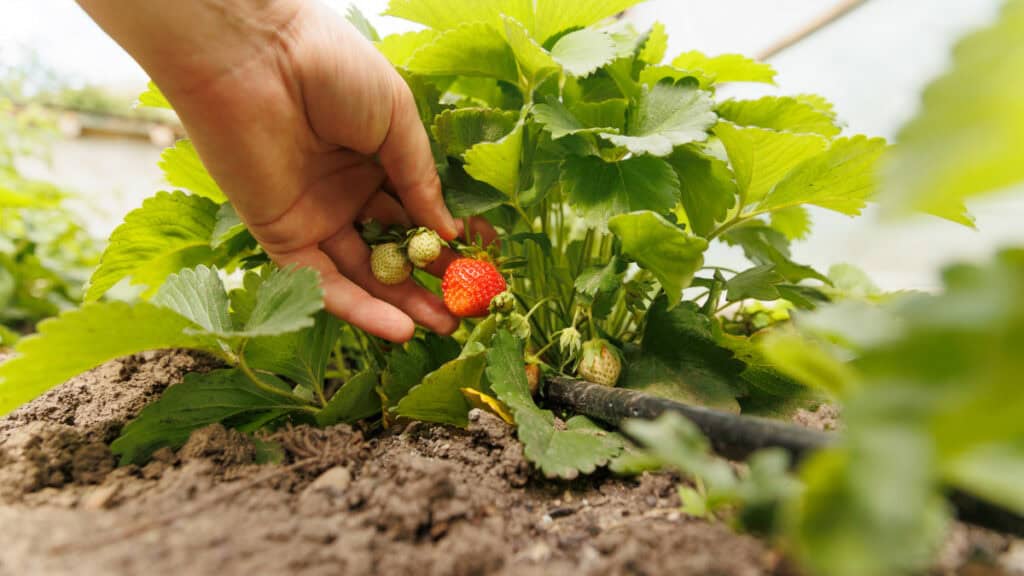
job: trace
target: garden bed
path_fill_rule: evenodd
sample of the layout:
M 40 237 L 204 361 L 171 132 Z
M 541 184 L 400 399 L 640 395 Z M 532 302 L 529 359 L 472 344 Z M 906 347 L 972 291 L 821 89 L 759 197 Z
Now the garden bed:
M 286 450 L 284 464 L 255 465 L 257 450 L 247 437 L 216 425 L 197 431 L 177 453 L 164 449 L 148 465 L 117 468 L 107 446 L 125 422 L 187 371 L 210 369 L 215 363 L 202 356 L 181 352 L 146 353 L 115 361 L 74 379 L 0 421 L 0 563 L 0 573 L 36 574 L 189 573 L 247 574 L 255 573 L 302 574 L 376 573 L 397 574 L 547 574 L 571 571 L 581 574 L 730 574 L 793 573 L 783 554 L 753 537 L 736 534 L 725 524 L 689 518 L 680 513 L 673 474 L 648 474 L 630 480 L 599 473 L 573 482 L 546 481 L 531 471 L 509 427 L 490 415 L 474 411 L 468 431 L 424 423 L 373 433 L 342 425 L 322 430 L 300 427 L 278 431 L 272 438 Z M 957 525 L 948 541 L 938 573 L 986 573 L 1023 555 L 1021 543 L 990 532 Z

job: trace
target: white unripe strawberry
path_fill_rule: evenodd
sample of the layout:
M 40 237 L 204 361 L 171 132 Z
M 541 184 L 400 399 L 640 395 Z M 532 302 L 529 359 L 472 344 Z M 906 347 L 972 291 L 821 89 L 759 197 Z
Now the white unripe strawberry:
M 390 242 L 373 246 L 371 256 L 371 267 L 374 277 L 383 284 L 394 285 L 404 282 L 411 275 L 412 265 L 398 243 Z
M 582 347 L 581 358 L 577 371 L 582 379 L 595 383 L 608 386 L 615 386 L 619 378 L 622 367 L 621 357 L 619 351 L 607 341 L 603 339 L 593 339 L 584 343 Z
M 410 237 L 406 246 L 408 257 L 411 262 L 418 268 L 423 268 L 433 262 L 440 256 L 442 248 L 442 239 L 432 230 L 421 228 Z

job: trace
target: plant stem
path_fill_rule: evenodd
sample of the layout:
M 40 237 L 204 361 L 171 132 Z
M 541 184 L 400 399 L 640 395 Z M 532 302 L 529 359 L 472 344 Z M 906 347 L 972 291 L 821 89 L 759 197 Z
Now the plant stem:
M 258 375 L 248 364 L 245 358 L 244 349 L 249 340 L 246 340 L 242 345 L 237 356 L 238 363 L 238 367 L 247 378 L 256 386 L 265 392 L 294 401 L 299 400 L 304 404 L 303 409 L 314 412 L 316 411 L 306 404 L 306 400 L 299 397 L 292 392 L 288 392 L 268 384 L 260 379 Z

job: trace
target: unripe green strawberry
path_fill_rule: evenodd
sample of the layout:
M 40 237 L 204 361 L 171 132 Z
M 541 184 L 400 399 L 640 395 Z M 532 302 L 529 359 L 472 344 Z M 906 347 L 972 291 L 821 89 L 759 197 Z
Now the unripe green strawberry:
M 444 274 L 441 285 L 446 306 L 455 315 L 461 317 L 478 317 L 487 315 L 490 302 L 496 296 L 506 290 L 506 281 L 494 265 L 487 261 L 469 258 L 459 258 L 450 264 Z
M 442 241 L 435 231 L 424 228 L 420 228 L 409 239 L 406 247 L 409 260 L 418 268 L 423 268 L 435 261 L 440 256 L 442 248 Z
M 583 343 L 581 359 L 577 371 L 579 376 L 588 381 L 608 386 L 615 386 L 621 373 L 622 365 L 620 353 L 617 349 L 604 339 L 593 339 Z
M 371 267 L 374 277 L 383 284 L 394 285 L 404 282 L 411 274 L 412 266 L 401 247 L 396 243 L 391 242 L 375 245 L 372 250 L 371 261 Z

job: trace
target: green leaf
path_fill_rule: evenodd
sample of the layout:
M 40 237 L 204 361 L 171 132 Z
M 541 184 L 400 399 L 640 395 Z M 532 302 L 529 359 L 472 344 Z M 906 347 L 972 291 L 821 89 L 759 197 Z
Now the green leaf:
M 842 397 L 855 387 L 856 374 L 846 365 L 838 361 L 820 347 L 793 333 L 782 331 L 777 331 L 770 334 L 761 341 L 761 350 L 765 357 L 784 374 L 809 387 L 827 392 L 835 397 Z
M 522 75 L 527 81 L 529 86 L 536 87 L 549 75 L 558 72 L 561 66 L 550 53 L 531 37 L 528 31 L 520 21 L 510 17 L 503 17 L 506 36 Z
M 167 348 L 189 348 L 218 352 L 219 348 L 215 341 L 196 332 L 198 326 L 171 310 L 143 302 L 133 304 L 111 302 L 87 304 L 80 308 L 41 322 L 37 327 L 38 333 L 20 340 L 16 348 L 17 357 L 0 364 L 0 415 L 5 414 L 71 377 L 116 358 L 148 350 Z
M 457 28 L 467 23 L 486 23 L 495 29 L 490 34 L 502 29 L 502 15 L 512 16 L 532 28 L 532 2 L 528 0 L 390 0 L 388 8 L 384 14 L 420 23 L 438 30 L 447 30 Z
M 144 201 L 142 207 L 129 213 L 122 224 L 115 229 L 102 256 L 100 264 L 90 280 L 85 299 L 91 301 L 98 299 L 119 281 L 130 276 L 133 284 L 149 285 L 148 293 L 153 293 L 167 276 L 181 269 L 204 263 L 216 263 L 210 243 L 217 220 L 218 205 L 206 198 L 177 192 L 162 192 Z
M 346 19 L 368 40 L 375 43 L 381 39 L 377 31 L 365 16 L 354 4 L 350 4 L 346 13 Z
M 761 265 L 774 264 L 775 270 L 791 283 L 796 283 L 806 279 L 815 279 L 828 283 L 829 279 L 809 266 L 798 264 L 790 259 L 789 243 L 786 237 L 780 232 L 755 219 L 735 227 L 722 236 L 723 240 L 729 244 L 741 246 L 745 255 L 751 262 Z
M 414 419 L 463 427 L 468 425 L 468 412 L 472 408 L 461 391 L 462 388 L 480 389 L 486 359 L 482 346 L 480 351 L 449 361 L 436 370 L 426 375 L 421 383 L 412 388 L 398 403 L 393 411 L 400 416 Z
M 770 218 L 771 227 L 780 232 L 790 240 L 796 240 L 805 239 L 810 232 L 812 227 L 811 216 L 807 209 L 802 206 L 791 206 L 789 207 L 771 211 Z
M 480 181 L 470 177 L 465 171 L 463 165 L 453 162 L 449 167 L 445 176 L 443 190 L 446 205 L 454 217 L 459 218 L 481 214 L 501 205 L 509 201 L 509 197 L 489 184 Z
M 710 57 L 698 51 L 689 51 L 681 54 L 671 61 L 672 66 L 679 69 L 698 72 L 706 76 L 712 77 L 716 83 L 735 82 L 754 82 L 774 84 L 775 71 L 769 63 L 758 62 L 738 54 L 726 54 Z
M 754 127 L 741 128 L 727 122 L 719 122 L 714 129 L 725 148 L 736 180 L 743 205 L 750 206 L 764 198 L 778 182 L 800 163 L 824 151 L 828 143 L 825 138 L 812 134 L 796 134 Z
M 740 408 L 735 398 L 740 391 L 740 375 L 744 369 L 744 364 L 735 358 L 732 352 L 716 343 L 710 319 L 690 301 L 669 309 L 669 300 L 663 295 L 658 297 L 649 309 L 639 357 L 627 362 L 621 385 L 626 388 L 635 389 L 690 404 L 701 405 L 737 413 Z
M 737 188 L 726 162 L 685 147 L 679 147 L 667 158 L 678 176 L 681 187 L 681 200 L 691 229 L 696 235 L 705 236 L 711 233 L 717 222 L 723 221 L 735 203 Z
M 719 492 L 732 489 L 737 481 L 727 462 L 711 455 L 709 442 L 694 424 L 678 413 L 667 411 L 654 420 L 629 419 L 623 423 L 623 430 L 664 463 L 680 471 L 700 479 L 710 491 Z
M 704 75 L 698 71 L 691 71 L 683 70 L 667 65 L 649 65 L 642 69 L 639 74 L 638 79 L 639 83 L 647 86 L 652 87 L 667 79 L 675 83 L 691 77 L 696 80 L 700 88 L 706 90 L 711 88 L 714 83 L 713 77 Z
M 443 76 L 458 75 L 491 77 L 514 84 L 518 84 L 518 71 L 515 57 L 509 44 L 491 26 L 481 23 L 468 23 L 444 32 L 434 41 L 416 51 L 406 63 L 406 68 L 416 74 L 432 76 Z
M 1004 4 L 1001 18 L 993 24 L 962 39 L 953 51 L 952 68 L 925 88 L 920 113 L 902 128 L 897 138 L 899 144 L 885 163 L 883 174 L 885 204 L 894 212 L 925 211 L 971 227 L 974 223 L 963 203 L 966 199 L 1001 190 L 1024 179 L 1024 165 L 1018 152 L 1024 148 L 1024 79 L 1019 72 L 1024 66 L 1024 53 L 1020 49 L 1020 38 L 1024 37 L 1024 8 L 1019 0 L 1010 0 Z
M 318 393 L 322 393 L 326 369 L 332 349 L 338 337 L 341 321 L 323 309 L 315 315 L 313 326 L 298 331 L 275 336 L 265 336 L 253 338 L 248 341 L 244 350 L 246 360 L 253 369 L 275 373 Z
M 1020 478 L 1024 477 L 1024 442 L 1016 441 L 978 447 L 958 456 L 946 465 L 943 474 L 949 483 L 989 502 L 1003 506 L 1020 514 L 1024 514 L 1024 486 L 1021 485 Z
M 766 96 L 756 100 L 727 100 L 718 104 L 715 110 L 721 118 L 740 126 L 752 126 L 782 131 L 814 133 L 827 137 L 833 137 L 841 133 L 841 127 L 837 126 L 835 115 L 830 106 L 823 108 L 811 102 L 802 101 L 796 97 L 782 96 Z
M 426 375 L 436 370 L 446 363 L 458 357 L 460 350 L 458 345 L 453 339 L 441 337 L 434 334 L 427 334 L 424 338 L 412 340 L 401 347 L 395 348 L 389 353 L 386 368 L 381 377 L 381 390 L 389 408 L 394 406 L 415 386 L 421 383 Z
M 598 158 L 571 156 L 564 161 L 560 181 L 569 201 L 591 226 L 604 227 L 611 217 L 631 211 L 648 210 L 667 212 L 677 203 L 679 182 L 675 172 L 669 164 L 663 160 L 649 156 L 638 156 L 612 163 L 607 163 Z
M 495 336 L 487 356 L 487 377 L 496 396 L 512 411 L 517 427 L 518 437 L 523 444 L 524 455 L 548 477 L 575 478 L 580 472 L 589 473 L 606 464 L 623 450 L 624 444 L 621 438 L 605 431 L 583 416 L 576 416 L 567 421 L 565 430 L 556 430 L 553 412 L 537 408 L 530 394 L 526 377 L 522 342 L 507 331 L 501 329 Z
M 588 75 L 612 61 L 616 56 L 615 47 L 610 37 L 604 32 L 588 28 L 584 28 L 564 35 L 555 43 L 551 50 L 551 56 L 570 74 L 581 77 Z
M 172 107 L 155 83 L 150 80 L 147 84 L 147 89 L 138 96 L 138 104 L 142 106 L 155 108 L 172 109 Z
M 591 307 L 593 315 L 597 318 L 603 318 L 609 314 L 614 303 L 614 297 L 622 286 L 627 270 L 627 263 L 617 256 L 613 256 L 606 265 L 584 269 L 575 280 L 574 285 L 576 291 L 593 299 Z
M 500 140 L 511 132 L 516 127 L 517 117 L 516 112 L 482 108 L 460 108 L 445 111 L 435 117 L 432 132 L 435 138 L 449 156 L 458 157 L 474 146 L 482 142 L 494 142 Z
M 211 234 L 211 247 L 216 248 L 221 246 L 229 240 L 246 230 L 245 224 L 241 220 L 234 208 L 229 202 L 224 202 L 219 208 L 217 213 L 215 226 Z
M 727 301 L 737 301 L 750 298 L 760 300 L 770 301 L 780 298 L 777 285 L 785 282 L 785 278 L 775 270 L 775 264 L 767 264 L 748 269 L 732 277 L 726 282 L 727 296 Z
M 509 197 L 513 197 L 519 192 L 520 164 L 523 145 L 523 123 L 519 122 L 512 131 L 501 139 L 494 142 L 480 142 L 465 152 L 464 157 L 466 162 L 464 166 L 465 172 L 477 180 L 489 184 Z
M 261 336 L 271 336 L 296 331 L 314 324 L 313 315 L 323 308 L 323 292 L 320 285 L 318 272 L 311 268 L 298 268 L 292 266 L 282 269 L 275 269 L 260 286 L 256 298 L 254 307 L 243 329 L 230 335 L 250 337 Z
M 543 43 L 556 34 L 570 29 L 587 27 L 618 14 L 643 0 L 593 0 L 586 2 L 577 2 L 562 0 L 536 0 L 536 28 L 535 37 Z
M 234 328 L 230 318 L 228 296 L 216 268 L 210 268 L 201 265 L 193 269 L 186 268 L 175 274 L 170 275 L 161 287 L 152 301 L 156 305 L 171 309 L 199 326 L 208 333 L 221 334 L 231 332 Z
M 625 127 L 625 114 L 628 104 L 626 99 L 614 98 L 595 102 L 589 102 L 583 101 L 574 103 L 570 107 L 571 112 L 584 126 L 609 128 L 608 132 L 621 132 Z
M 717 117 L 713 111 L 713 102 L 708 93 L 686 83 L 678 84 L 658 83 L 652 87 L 644 89 L 629 118 L 626 135 L 601 134 L 601 137 L 617 145 L 625 147 L 635 154 L 651 154 L 657 156 L 666 156 L 671 153 L 674 146 L 706 140 L 708 136 L 707 130 L 716 123 Z
M 586 125 L 559 101 L 552 99 L 545 103 L 536 105 L 532 111 L 535 120 L 543 126 L 545 130 L 551 134 L 552 139 L 559 139 L 572 134 L 609 132 L 610 133 L 617 133 L 619 129 L 600 124 L 596 125 Z M 593 113 L 594 105 L 587 106 L 587 111 Z M 623 101 L 610 100 L 606 102 L 618 103 Z M 620 126 L 624 122 L 620 119 Z
M 378 381 L 378 375 L 372 371 L 364 371 L 354 376 L 341 387 L 331 398 L 327 404 L 314 416 L 318 425 L 322 427 L 330 426 L 339 423 L 351 423 L 380 414 L 381 410 L 381 398 L 376 392 Z
M 608 221 L 609 229 L 621 240 L 623 252 L 635 260 L 643 268 L 653 273 L 670 299 L 672 308 L 682 297 L 682 291 L 689 286 L 696 271 L 703 266 L 703 253 L 709 244 L 702 238 L 694 236 L 682 230 L 655 212 L 640 211 L 616 216 Z
M 660 22 L 655 22 L 647 34 L 647 37 L 639 54 L 638 59 L 643 62 L 654 65 L 659 65 L 664 58 L 668 45 L 668 38 L 664 25 Z
M 178 141 L 173 147 L 168 148 L 161 154 L 161 158 L 158 164 L 163 172 L 167 182 L 173 186 L 182 188 L 195 194 L 209 199 L 219 204 L 225 202 L 227 198 L 205 168 L 191 141 L 187 139 Z
M 399 68 L 406 68 L 415 53 L 423 47 L 433 43 L 441 35 L 437 30 L 424 30 L 390 35 L 376 43 L 376 47 L 393 65 Z
M 879 138 L 868 138 L 859 136 L 834 140 L 826 152 L 805 160 L 791 170 L 766 196 L 757 207 L 757 212 L 767 212 L 803 204 L 812 204 L 852 216 L 859 215 L 869 198 L 874 194 L 876 182 L 875 173 L 877 161 L 886 148 L 885 141 Z
M 126 425 L 121 434 L 111 445 L 111 451 L 120 457 L 121 465 L 145 463 L 156 450 L 165 447 L 176 449 L 185 444 L 192 431 L 208 425 L 244 415 L 270 413 L 278 417 L 303 408 L 300 400 L 288 397 L 288 393 L 275 394 L 257 387 L 237 369 L 227 369 L 204 373 L 188 373 L 182 383 L 169 387 L 160 399 L 144 408 L 137 418 Z M 286 384 L 271 376 L 263 375 L 264 379 L 275 382 L 275 386 L 283 391 L 288 389 Z

